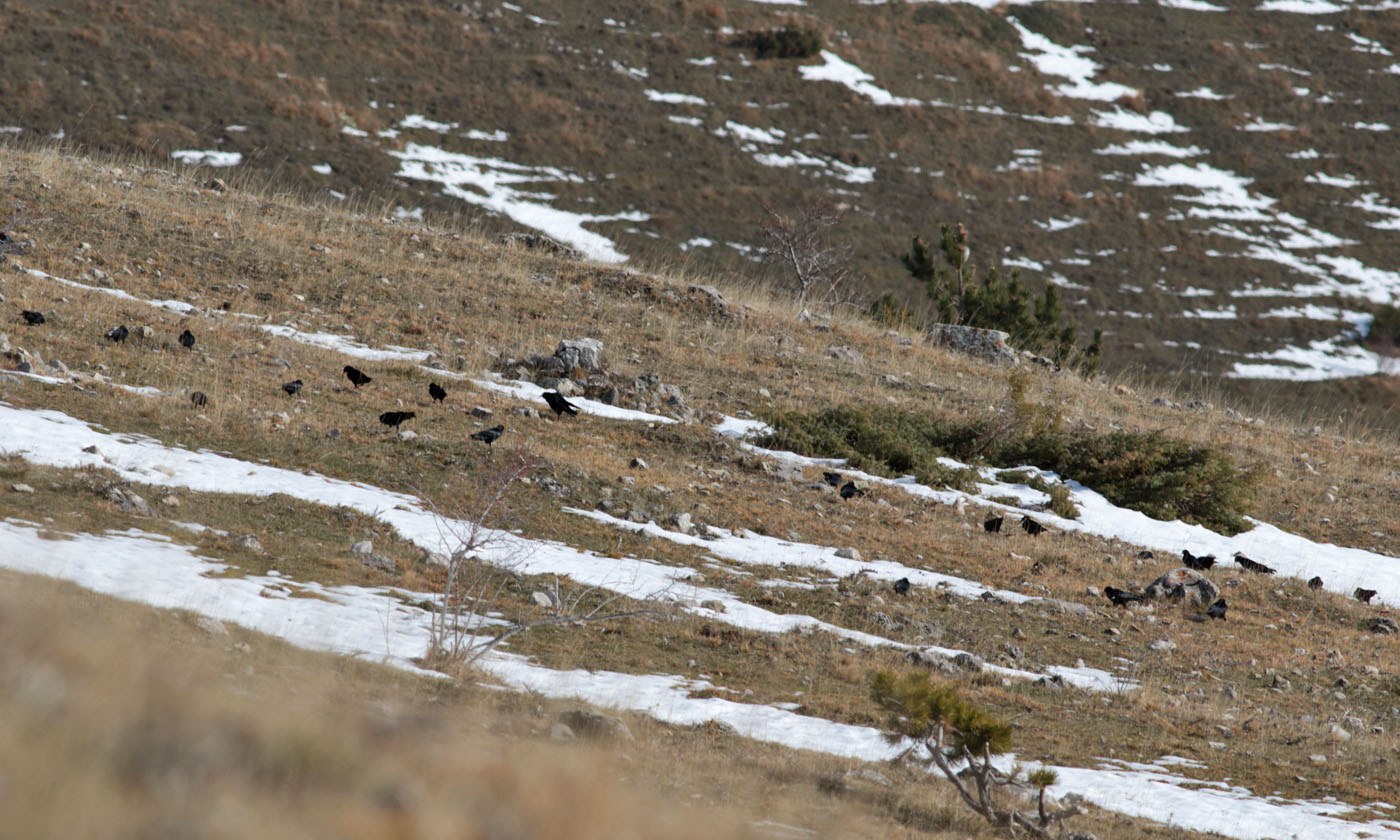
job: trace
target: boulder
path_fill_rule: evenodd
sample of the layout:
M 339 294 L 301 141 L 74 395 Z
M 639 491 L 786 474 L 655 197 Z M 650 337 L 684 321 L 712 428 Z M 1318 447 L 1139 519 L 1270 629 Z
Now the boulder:
M 1150 598 L 1166 598 L 1172 600 L 1186 599 L 1190 603 L 1203 606 L 1213 603 L 1219 596 L 1219 588 L 1198 572 L 1185 567 L 1180 567 L 1161 576 L 1146 587 L 1145 594 Z
M 600 373 L 604 370 L 602 357 L 603 345 L 598 339 L 585 338 L 576 340 L 561 340 L 553 356 L 561 362 L 565 371 L 581 369 L 589 373 Z
M 847 345 L 829 346 L 826 352 L 828 357 L 854 364 L 859 364 L 863 362 L 863 357 L 858 351 Z
M 1008 345 L 1009 336 L 1006 332 L 959 325 L 935 324 L 930 329 L 927 336 L 927 342 L 935 346 L 953 350 L 998 364 L 1016 365 L 1017 361 L 1017 353 Z
M 633 741 L 633 736 L 624 721 L 620 718 L 588 710 L 581 709 L 564 712 L 558 720 L 580 736 L 594 738 L 616 738 L 627 741 Z

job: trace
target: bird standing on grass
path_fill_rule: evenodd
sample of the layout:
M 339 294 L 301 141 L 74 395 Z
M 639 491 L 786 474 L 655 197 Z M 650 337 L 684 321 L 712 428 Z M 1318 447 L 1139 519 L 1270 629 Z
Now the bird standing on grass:
M 201 391 L 194 391 L 190 396 L 193 406 L 197 408 L 201 408 L 207 405 L 208 401 L 207 396 Z
M 1372 598 L 1377 594 L 1376 590 L 1359 587 L 1355 589 L 1353 594 L 1355 599 L 1369 605 Z
M 853 481 L 849 481 L 839 488 L 839 496 L 846 501 L 858 496 L 865 496 L 866 490 L 858 485 Z
M 192 350 L 196 342 L 195 337 L 190 330 L 187 329 L 182 332 L 178 338 L 179 343 L 184 347 Z
M 1214 555 L 1205 555 L 1201 556 L 1193 555 L 1188 549 L 1182 549 L 1182 558 L 1184 566 L 1197 571 L 1204 571 L 1210 569 L 1214 564 L 1216 559 Z
M 1320 576 L 1315 576 L 1306 583 L 1310 590 L 1322 590 L 1324 583 Z
M 379 421 L 383 424 L 392 428 L 397 428 L 401 423 L 413 418 L 416 416 L 415 412 L 409 411 L 392 411 L 379 414 Z
M 281 385 L 281 389 L 290 396 L 294 396 L 298 395 L 303 385 L 302 380 L 297 379 L 290 382 L 284 383 Z
M 1106 597 L 1110 599 L 1115 606 L 1124 607 L 1131 603 L 1141 602 L 1145 599 L 1142 596 L 1110 586 L 1106 586 L 1103 591 Z
M 563 395 L 556 391 L 543 392 L 543 398 L 556 415 L 556 417 L 566 413 L 570 415 L 577 415 L 579 412 L 577 407 L 569 402 Z
M 105 337 L 110 340 L 117 343 L 121 343 L 125 342 L 129 335 L 129 329 L 124 325 L 120 325 L 113 328 L 106 333 Z
M 1020 524 L 1022 529 L 1029 535 L 1036 536 L 1048 529 L 1045 526 L 1027 516 L 1023 516 Z
M 343 367 L 343 371 L 353 386 L 357 389 L 362 385 L 370 383 L 373 379 L 358 369 L 349 365 Z
M 983 524 L 984 531 L 988 533 L 1000 533 L 1004 520 L 1004 516 L 999 515 L 995 515 L 986 519 Z
M 40 311 L 23 310 L 21 313 L 23 319 L 29 326 L 41 325 L 45 323 L 45 317 Z
M 428 389 L 430 397 L 433 400 L 440 403 L 444 400 L 447 394 L 446 390 L 439 384 L 435 382 L 431 382 Z
M 1225 598 L 1219 598 L 1208 607 L 1206 611 L 1206 615 L 1213 619 L 1226 620 L 1227 604 Z
M 476 432 L 470 436 L 471 439 L 481 441 L 487 444 L 488 448 L 501 436 L 505 429 L 503 425 L 499 425 Z
M 904 577 L 894 582 L 893 587 L 895 593 L 899 595 L 904 595 L 908 593 L 911 587 L 911 583 L 907 577 Z

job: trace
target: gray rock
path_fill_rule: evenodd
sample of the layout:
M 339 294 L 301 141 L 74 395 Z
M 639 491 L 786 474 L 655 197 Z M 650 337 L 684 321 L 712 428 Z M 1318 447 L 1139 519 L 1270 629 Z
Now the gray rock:
M 1340 725 L 1334 724 L 1329 727 L 1328 735 L 1333 741 L 1344 742 L 1350 741 L 1352 737 L 1351 733 Z
M 861 560 L 861 556 L 858 550 L 852 547 L 844 547 L 839 549 L 835 552 L 835 556 L 839 558 L 851 560 L 859 562 Z
M 724 603 L 720 601 L 712 599 L 708 599 L 701 602 L 699 606 L 704 609 L 710 610 L 715 612 L 724 613 L 728 611 Z
M 1160 639 L 1151 643 L 1149 647 L 1152 651 L 1162 653 L 1169 652 L 1176 649 L 1176 644 L 1169 639 Z
M 581 709 L 564 712 L 558 720 L 580 735 L 592 738 L 615 738 L 632 742 L 633 736 L 625 722 L 621 718 Z
M 259 554 L 263 553 L 263 548 L 257 536 L 250 533 L 237 538 L 234 542 L 237 546 Z
M 1092 613 L 1091 609 L 1085 604 L 1052 598 L 1036 598 L 1027 603 L 1030 605 L 1050 609 L 1055 611 L 1080 617 L 1089 617 Z M 1090 593 L 1096 597 L 1099 593 L 1097 589 Z
M 471 416 L 481 419 L 485 419 L 494 416 L 494 412 L 490 409 L 480 406 L 474 406 L 470 411 Z
M 569 260 L 577 260 L 582 258 L 582 253 L 547 236 L 534 233 L 505 233 L 498 236 L 498 242 L 502 244 L 532 250 L 539 250 Z
M 930 344 L 959 352 L 999 364 L 1015 365 L 1017 361 L 1016 353 L 1008 344 L 1009 334 L 1005 332 L 958 325 L 936 324 L 930 328 L 926 340 Z
M 561 722 L 555 722 L 550 729 L 550 739 L 559 742 L 566 742 L 573 741 L 577 739 L 575 732 L 566 724 Z
M 649 469 L 648 465 L 641 457 L 634 457 L 629 463 L 629 467 L 634 469 L 643 470 Z
M 826 355 L 831 358 L 855 364 L 862 364 L 863 358 L 859 352 L 847 345 L 835 345 L 827 348 Z
M 731 305 L 723 296 L 716 287 L 709 285 L 689 285 L 686 293 L 703 301 L 713 315 L 726 318 L 735 317 L 737 313 Z
M 984 661 L 979 657 L 968 652 L 961 652 L 954 656 L 952 660 L 955 665 L 964 670 L 975 673 L 982 671 L 985 666 Z
M 1378 617 L 1371 621 L 1368 627 L 1370 632 L 1382 634 L 1395 634 L 1400 631 L 1395 621 L 1387 617 Z
M 25 483 L 17 483 L 10 485 L 13 492 L 33 494 L 36 490 L 31 486 Z
M 537 418 L 540 416 L 538 410 L 532 406 L 517 406 L 512 409 L 513 415 L 528 418 Z
M 669 523 L 672 528 L 681 533 L 690 534 L 694 528 L 692 518 L 689 513 L 682 512 L 675 514 L 669 519 Z
M 604 348 L 601 342 L 591 337 L 577 340 L 561 340 L 553 356 L 561 362 L 564 372 L 569 372 L 577 368 L 590 373 L 604 373 L 602 353 Z
M 395 561 L 393 559 L 381 554 L 373 553 L 365 555 L 360 555 L 362 564 L 366 567 L 389 573 L 394 573 L 397 569 Z
M 358 555 L 368 555 L 373 553 L 373 544 L 371 540 L 362 540 L 353 544 L 351 548 L 352 553 Z
M 1172 600 L 1186 599 L 1190 603 L 1203 606 L 1211 604 L 1220 596 L 1218 587 L 1198 572 L 1185 567 L 1180 567 L 1161 576 L 1146 587 L 1145 594 L 1150 598 L 1166 598 Z
M 223 636 L 229 634 L 226 626 L 219 620 L 209 616 L 200 615 L 195 622 L 197 627 L 203 630 L 210 636 Z
M 125 488 L 114 486 L 108 490 L 108 498 L 115 503 L 123 512 L 132 512 L 145 516 L 152 516 L 152 511 L 147 501 L 139 495 Z
M 531 599 L 536 605 L 542 608 L 551 610 L 555 608 L 555 601 L 553 596 L 545 591 L 537 590 L 532 592 Z

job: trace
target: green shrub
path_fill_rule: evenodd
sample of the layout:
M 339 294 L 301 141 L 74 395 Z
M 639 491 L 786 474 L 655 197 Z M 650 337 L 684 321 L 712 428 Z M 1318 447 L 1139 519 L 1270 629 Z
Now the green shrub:
M 914 313 L 906 306 L 897 302 L 892 292 L 887 292 L 872 301 L 867 310 L 867 316 L 875 323 L 885 327 L 902 328 L 913 324 L 916 319 Z
M 945 466 L 936 459 L 947 456 L 964 461 L 981 460 L 996 466 L 1033 465 L 1093 488 L 1113 503 L 1164 520 L 1180 519 L 1232 535 L 1249 528 L 1245 518 L 1262 474 L 1258 468 L 1242 470 L 1227 451 L 1167 437 L 1159 432 L 1094 432 L 1084 429 L 1068 430 L 1057 413 L 1020 396 L 1011 418 L 943 420 L 893 407 L 838 406 L 811 412 L 773 412 L 764 417 L 774 431 L 757 442 L 762 446 L 790 450 L 807 456 L 845 458 L 855 468 L 886 475 L 912 474 L 930 486 L 968 487 L 971 473 Z M 1053 512 L 1070 519 L 1078 516 L 1066 487 L 1046 485 Z
M 778 30 L 767 30 L 743 33 L 734 40 L 735 45 L 753 49 L 756 59 L 805 59 L 819 54 L 824 46 L 824 39 L 818 31 L 810 28 L 788 26 Z
M 1011 725 L 962 697 L 952 684 L 934 686 L 923 673 L 913 672 L 898 676 L 886 671 L 878 671 L 871 677 L 871 696 L 875 703 L 888 713 L 887 731 L 898 737 L 925 739 L 941 725 L 946 732 L 945 744 L 959 753 L 964 745 L 975 755 L 983 755 L 984 748 L 994 754 L 1005 752 L 1011 744 Z

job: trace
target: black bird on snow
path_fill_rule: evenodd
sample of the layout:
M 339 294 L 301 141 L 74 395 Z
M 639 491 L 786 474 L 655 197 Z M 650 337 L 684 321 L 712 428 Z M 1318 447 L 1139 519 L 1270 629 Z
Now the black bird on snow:
M 413 418 L 416 416 L 415 412 L 409 411 L 392 411 L 379 414 L 379 421 L 383 424 L 392 428 L 397 428 L 401 423 Z
M 40 325 L 44 324 L 46 320 L 44 315 L 40 311 L 22 310 L 21 315 L 25 322 L 31 326 Z
M 193 349 L 196 342 L 195 337 L 190 330 L 187 329 L 182 332 L 178 338 L 179 343 L 187 349 Z
M 193 406 L 197 408 L 206 406 L 208 402 L 207 396 L 202 391 L 195 391 L 190 396 Z
M 1372 589 L 1367 589 L 1359 587 L 1355 589 L 1353 594 L 1356 600 L 1360 601 L 1369 605 L 1370 601 L 1377 593 L 1377 591 Z
M 839 488 L 839 495 L 842 499 L 849 500 L 858 496 L 865 496 L 866 490 L 856 485 L 855 481 L 849 481 Z
M 1306 583 L 1310 590 L 1322 590 L 1324 583 L 1320 576 L 1315 576 Z
M 302 380 L 298 379 L 285 383 L 281 384 L 281 389 L 290 396 L 296 396 L 302 388 Z
M 493 427 L 476 432 L 470 436 L 471 439 L 481 441 L 485 443 L 489 446 L 495 442 L 503 433 L 506 428 L 502 425 L 498 425 Z
M 1182 549 L 1182 559 L 1185 566 L 1191 569 L 1199 571 L 1204 571 L 1210 569 L 1214 564 L 1216 560 L 1215 555 L 1202 555 L 1204 556 L 1193 555 L 1188 549 Z
M 1000 533 L 1004 520 L 1004 516 L 1000 515 L 995 515 L 986 519 L 983 524 L 984 531 L 988 533 Z
M 120 325 L 108 331 L 104 336 L 108 339 L 118 343 L 125 342 L 129 335 L 129 329 L 124 325 Z
M 1020 524 L 1022 529 L 1029 535 L 1035 536 L 1047 530 L 1045 526 L 1027 516 L 1023 516 Z
M 439 384 L 435 382 L 431 382 L 428 389 L 430 397 L 433 400 L 440 403 L 444 400 L 447 394 L 446 390 Z
M 911 584 L 907 576 L 894 582 L 893 587 L 895 594 L 904 595 L 908 593 L 911 587 Z
M 1110 586 L 1105 586 L 1103 592 L 1115 606 L 1124 607 L 1131 603 L 1141 602 L 1145 599 L 1142 596 Z
M 1253 560 L 1238 552 L 1233 556 L 1235 560 L 1243 569 L 1260 574 L 1274 574 L 1276 570 L 1268 566 Z
M 569 402 L 564 396 L 556 391 L 543 392 L 543 398 L 556 415 L 559 416 L 566 413 L 572 416 L 580 413 L 577 407 Z
M 1206 611 L 1206 615 L 1213 619 L 1226 620 L 1227 603 L 1224 598 L 1219 598 L 1208 607 Z
M 371 382 L 372 378 L 353 366 L 347 365 L 343 367 L 343 371 L 353 386 L 357 389 L 361 386 Z

